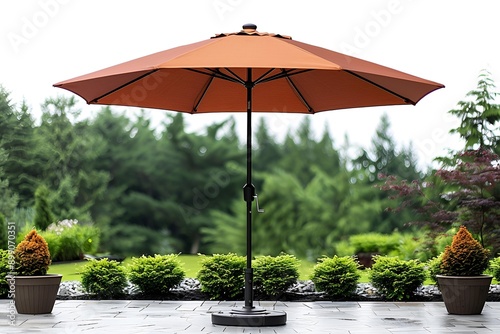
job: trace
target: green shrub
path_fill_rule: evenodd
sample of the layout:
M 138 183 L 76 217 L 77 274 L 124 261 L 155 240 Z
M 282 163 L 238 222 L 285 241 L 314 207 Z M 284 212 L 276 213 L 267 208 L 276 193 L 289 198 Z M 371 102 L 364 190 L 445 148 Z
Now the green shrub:
M 11 272 L 9 262 L 8 264 L 9 256 L 9 252 L 6 250 L 0 249 L 0 297 L 4 297 L 7 296 L 9 290 L 9 286 L 6 279 L 6 276 Z
M 246 258 L 232 253 L 228 254 L 215 254 L 210 257 L 204 257 L 201 262 L 202 267 L 198 273 L 197 277 L 201 285 L 201 291 L 208 294 L 210 299 L 229 300 L 242 296 L 244 285 L 244 271 L 246 264 Z
M 54 222 L 54 217 L 51 210 L 51 206 L 48 198 L 50 194 L 49 189 L 44 185 L 40 185 L 35 192 L 35 213 L 34 222 L 35 226 L 39 228 L 42 231 L 46 230 L 49 225 Z
M 403 260 L 417 259 L 423 262 L 427 261 L 430 257 L 430 253 L 425 250 L 426 246 L 424 240 L 425 236 L 417 234 L 401 234 L 397 248 L 385 255 L 396 256 Z
M 4 215 L 0 212 L 0 249 L 7 249 L 8 247 L 8 234 L 7 232 L 8 230 Z
M 375 256 L 373 265 L 369 273 L 369 277 L 371 282 L 376 289 L 389 300 L 408 300 L 413 297 L 416 289 L 424 283 L 426 277 L 425 265 L 417 260 L 402 260 L 396 257 L 380 256 Z
M 296 257 L 292 255 L 283 254 L 276 257 L 266 256 L 257 257 L 253 262 L 254 274 L 254 285 L 255 289 L 266 297 L 276 298 L 278 296 L 282 294 L 290 287 L 297 282 L 300 273 L 298 273 L 300 262 Z
M 84 254 L 92 254 L 97 252 L 100 238 L 100 229 L 92 225 L 87 225 L 79 224 L 77 220 L 63 220 L 48 226 L 47 231 L 43 233 L 44 236 L 51 233 L 57 237 L 52 236 L 46 239 L 50 239 L 54 245 L 52 247 L 49 241 L 49 248 L 53 248 L 57 250 L 56 253 L 52 253 L 52 261 L 69 261 L 82 259 Z
M 401 236 L 397 233 L 389 235 L 382 234 L 378 233 L 367 233 L 365 234 L 354 235 L 349 238 L 350 245 L 355 249 L 355 254 L 364 253 L 376 253 L 386 255 L 398 248 Z
M 350 296 L 356 289 L 360 274 L 358 269 L 359 265 L 353 257 L 347 256 L 340 257 L 335 256 L 331 258 L 325 258 L 319 259 L 319 263 L 314 266 L 311 279 L 314 283 L 317 290 L 326 292 L 330 296 L 338 298 Z
M 356 250 L 354 246 L 350 244 L 350 242 L 346 240 L 342 240 L 338 242 L 337 242 L 335 246 L 335 254 L 338 256 L 351 256 L 356 254 Z
M 139 288 L 142 293 L 149 295 L 160 295 L 167 294 L 169 290 L 181 282 L 185 276 L 185 272 L 182 267 L 177 255 L 155 255 L 154 257 L 150 256 L 133 257 L 129 266 L 129 272 L 128 276 L 131 283 L 135 284 Z
M 57 261 L 58 258 L 60 253 L 61 253 L 60 240 L 59 236 L 52 232 L 44 231 L 45 232 L 40 232 L 40 236 L 41 234 L 47 242 L 52 262 Z
M 124 268 L 118 262 L 105 259 L 99 260 L 90 260 L 83 268 L 81 274 L 81 280 L 83 288 L 89 293 L 94 294 L 100 298 L 111 298 L 118 297 L 124 293 L 124 289 L 127 285 L 126 273 Z
M 429 274 L 429 278 L 435 283 L 437 283 L 437 277 L 435 276 L 442 274 L 440 267 L 442 259 L 443 254 L 441 252 L 441 254 L 435 257 L 428 260 L 427 263 L 427 267 Z
M 490 262 L 490 271 L 492 276 L 499 282 L 500 282 L 500 257 L 499 257 L 492 259 Z

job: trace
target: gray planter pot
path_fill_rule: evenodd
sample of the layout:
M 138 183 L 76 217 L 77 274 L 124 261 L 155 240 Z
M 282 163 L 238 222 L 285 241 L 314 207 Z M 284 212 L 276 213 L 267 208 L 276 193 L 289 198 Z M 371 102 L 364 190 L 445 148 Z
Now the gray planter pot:
M 57 274 L 49 275 L 50 274 L 42 276 L 15 276 L 15 304 L 18 314 L 44 314 L 51 313 L 54 306 L 62 276 Z
M 493 277 L 488 275 L 472 276 L 451 276 L 437 275 L 438 283 L 439 288 L 442 294 L 443 300 L 447 309 L 448 313 L 452 314 L 465 315 L 481 314 L 488 294 L 490 285 Z

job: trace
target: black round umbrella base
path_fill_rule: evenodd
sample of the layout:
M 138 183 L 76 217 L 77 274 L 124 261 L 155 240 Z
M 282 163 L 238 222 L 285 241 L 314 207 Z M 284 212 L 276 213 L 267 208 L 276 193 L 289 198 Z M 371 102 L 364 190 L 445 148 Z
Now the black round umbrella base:
M 256 327 L 279 326 L 286 324 L 287 317 L 285 311 L 268 311 L 264 309 L 256 308 L 249 310 L 243 308 L 240 310 L 233 310 L 225 312 L 212 313 L 212 323 L 215 325 L 248 327 Z

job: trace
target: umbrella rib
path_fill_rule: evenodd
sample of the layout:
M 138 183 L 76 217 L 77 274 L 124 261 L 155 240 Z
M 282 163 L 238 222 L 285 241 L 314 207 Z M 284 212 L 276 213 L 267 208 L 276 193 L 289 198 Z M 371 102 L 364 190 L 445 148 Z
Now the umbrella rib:
M 271 81 L 283 78 L 284 77 L 288 77 L 310 71 L 312 71 L 312 69 L 306 69 L 300 70 L 294 69 L 286 70 L 282 69 L 282 72 L 279 73 L 274 75 L 267 78 L 263 78 L 259 81 L 256 81 L 255 84 L 268 82 Z
M 244 81 L 239 81 L 239 78 L 234 78 L 228 75 L 221 72 L 217 68 L 217 70 L 206 68 L 207 72 L 192 68 L 186 68 L 186 70 L 187 70 L 201 74 L 225 80 L 236 83 L 244 84 Z
M 193 109 L 193 112 L 197 112 L 198 107 L 206 94 L 214 78 L 214 75 L 212 75 L 209 80 L 207 84 L 206 84 L 204 89 L 200 97 L 196 103 Z
M 270 69 L 254 81 L 254 84 L 257 84 L 261 82 L 261 80 L 263 80 L 267 75 L 275 70 L 276 70 L 276 68 L 272 68 Z
M 416 105 L 416 102 L 413 101 L 381 85 L 354 72 L 350 70 L 344 70 L 345 72 L 350 74 L 356 77 L 373 85 L 391 94 L 400 98 L 406 103 L 413 104 L 411 105 Z
M 291 86 L 302 102 L 306 107 L 310 113 L 314 113 L 314 111 L 306 100 L 302 94 L 298 89 L 295 84 L 290 77 L 291 76 L 285 75 L 285 77 Z M 284 68 L 283 70 L 282 68 L 282 72 L 285 72 Z
M 230 69 L 228 68 L 223 68 L 233 75 L 233 76 L 234 77 L 228 76 L 224 74 L 218 70 L 221 75 L 224 75 L 230 78 L 238 80 L 236 81 L 244 85 L 246 84 L 245 80 L 240 77 Z
M 114 89 L 109 91 L 102 95 L 89 101 L 88 104 L 98 103 L 99 100 L 109 95 L 114 93 L 127 86 L 134 83 L 151 74 L 152 74 L 159 70 L 158 69 L 154 69 L 132 80 L 125 83 Z

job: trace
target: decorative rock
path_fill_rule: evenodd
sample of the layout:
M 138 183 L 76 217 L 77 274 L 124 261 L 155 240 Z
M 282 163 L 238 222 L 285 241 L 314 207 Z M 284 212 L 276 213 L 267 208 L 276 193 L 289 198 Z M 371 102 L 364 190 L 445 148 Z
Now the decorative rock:
M 321 292 L 316 292 L 313 281 L 297 281 L 286 293 L 292 295 L 301 300 L 314 300 L 329 299 Z M 199 281 L 193 278 L 186 278 L 178 285 L 171 290 L 176 299 L 180 299 L 193 300 L 199 298 L 203 298 L 203 294 L 200 293 L 200 285 Z M 89 297 L 85 292 L 80 282 L 76 281 L 65 281 L 60 284 L 58 295 L 58 299 L 88 299 Z M 359 283 L 355 292 L 358 300 L 363 300 L 384 299 L 370 283 Z M 417 298 L 429 300 L 441 300 L 441 293 L 436 285 L 420 286 L 414 293 Z M 139 289 L 134 285 L 129 283 L 124 292 L 129 297 L 133 299 L 139 297 Z M 500 300 L 500 285 L 491 285 L 488 300 Z M 295 300 L 289 296 L 289 300 Z

